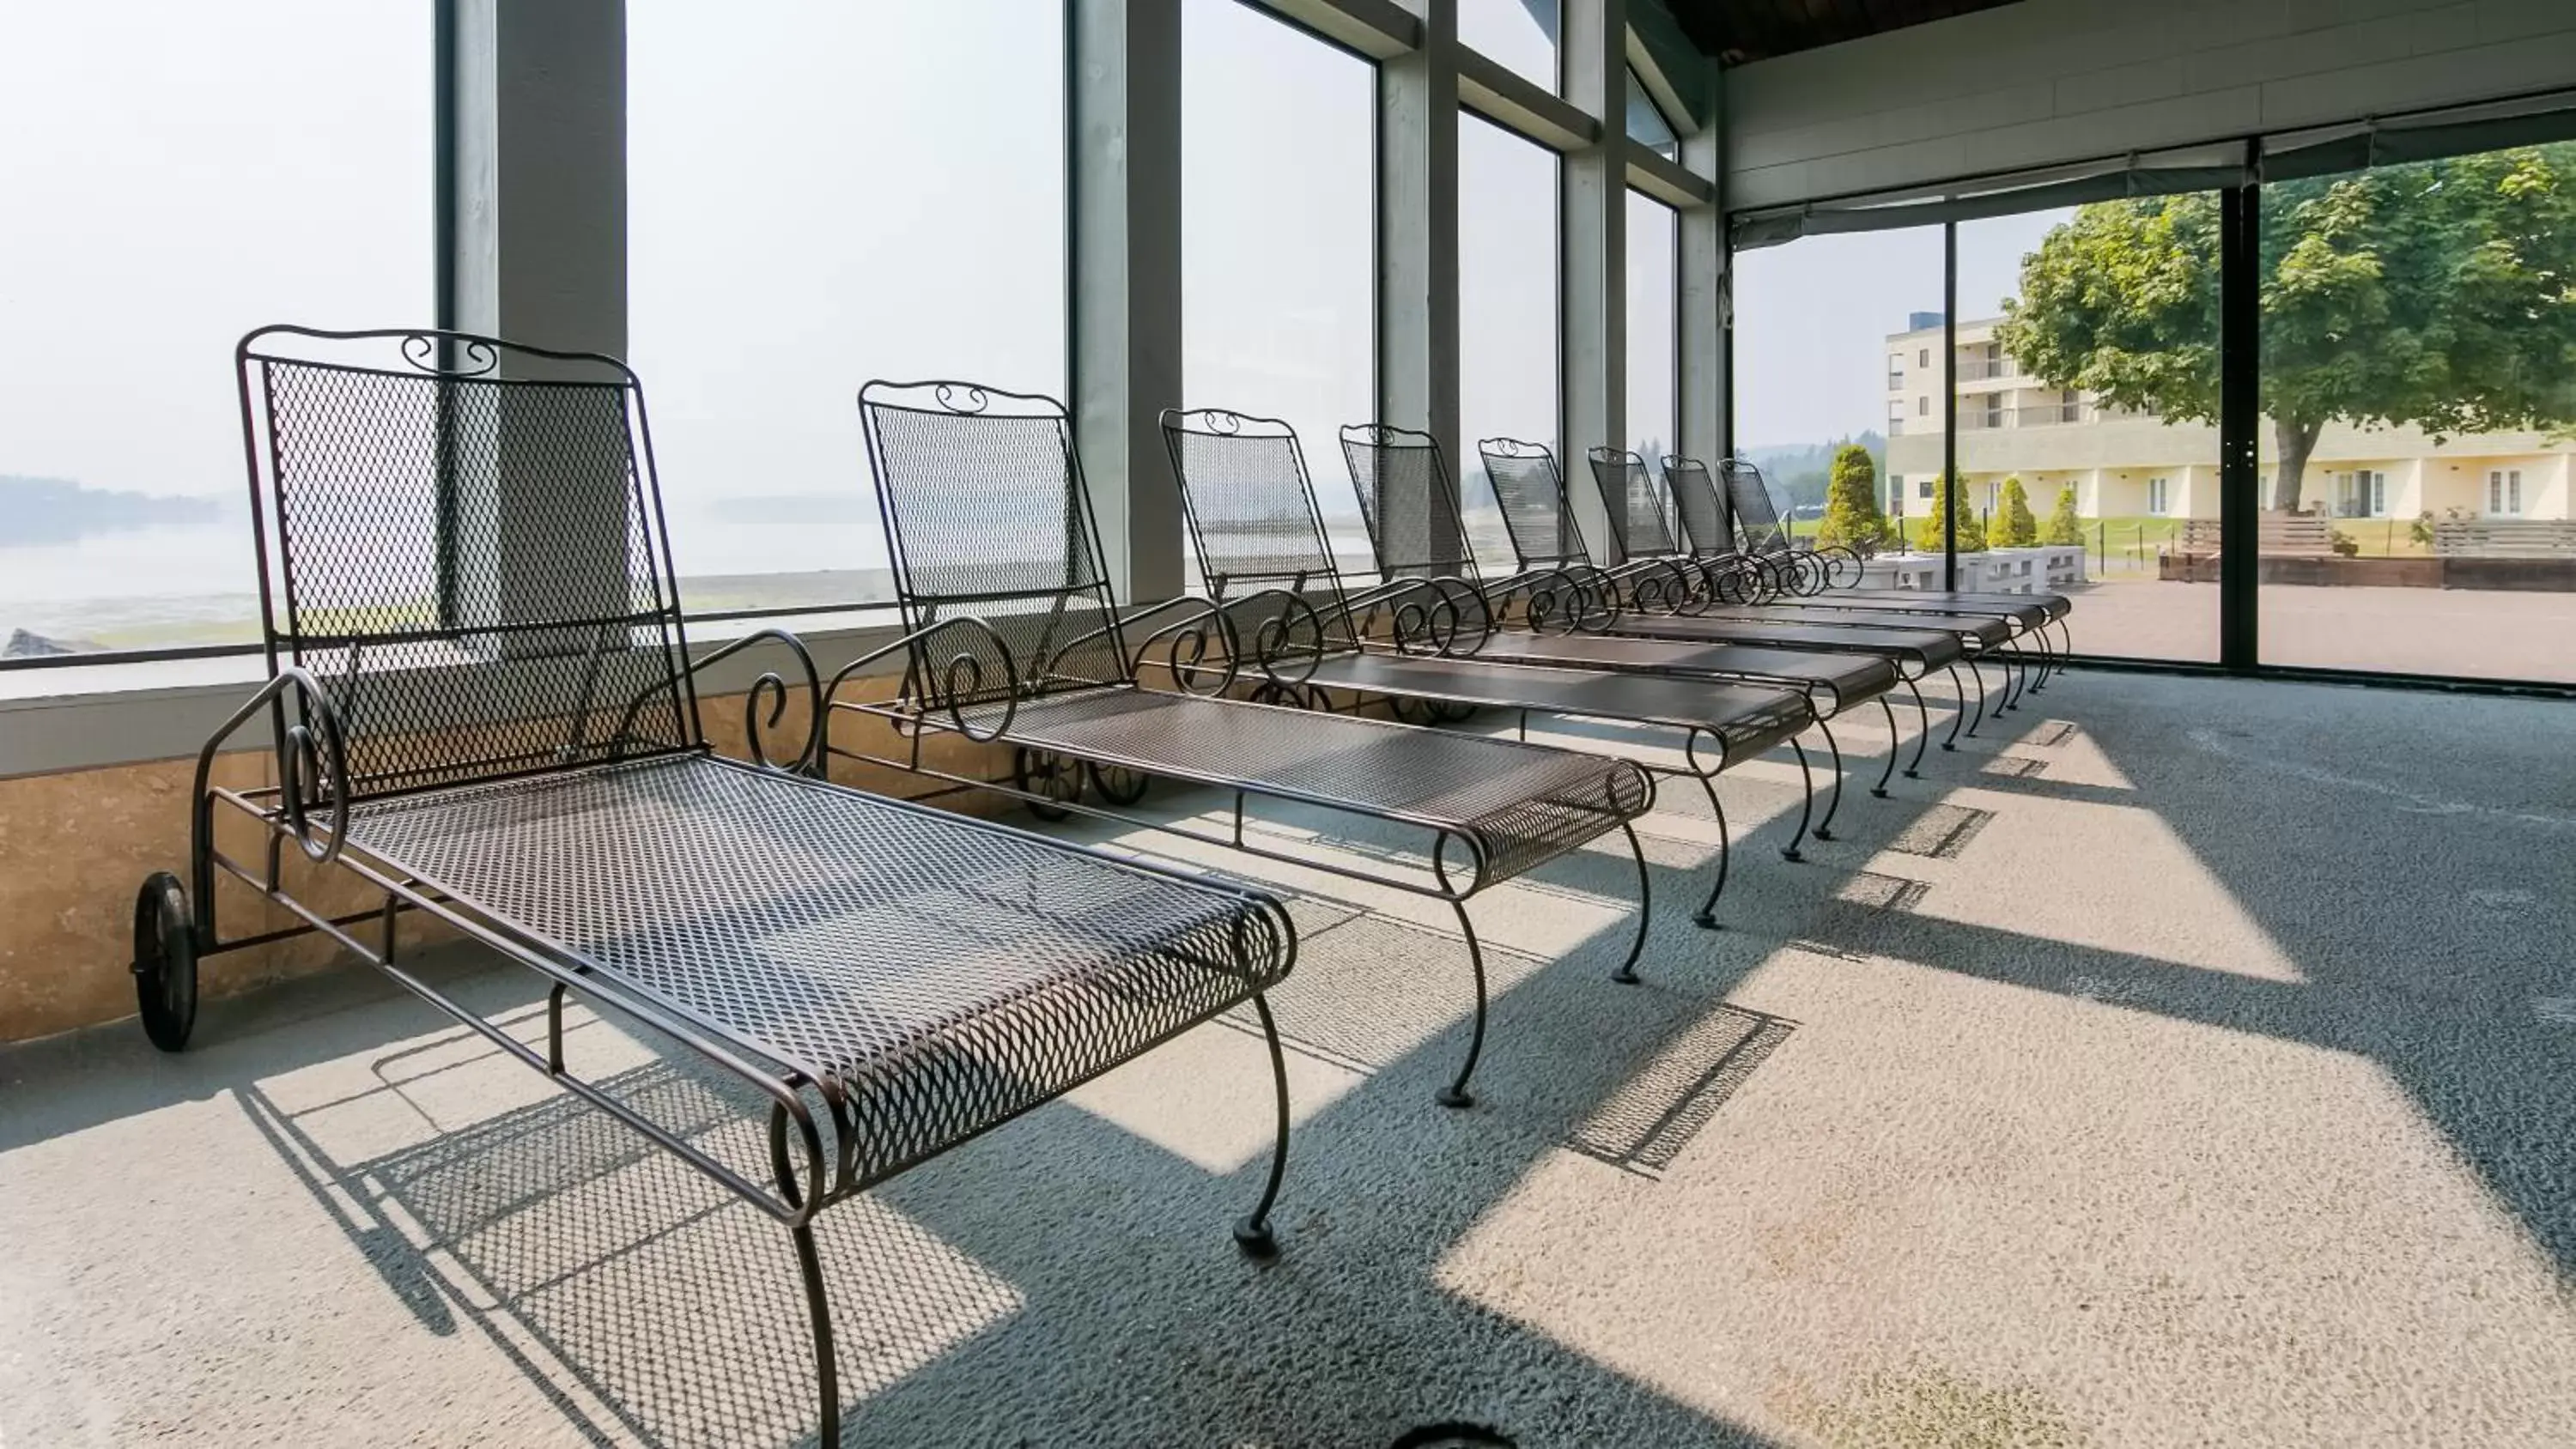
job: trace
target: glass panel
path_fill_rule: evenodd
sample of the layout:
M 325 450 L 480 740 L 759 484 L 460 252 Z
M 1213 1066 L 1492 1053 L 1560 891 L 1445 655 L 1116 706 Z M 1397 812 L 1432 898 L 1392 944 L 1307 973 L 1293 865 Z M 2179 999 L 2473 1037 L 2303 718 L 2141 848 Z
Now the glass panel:
M 1558 0 L 1457 0 L 1458 39 L 1465 45 L 1554 93 L 1558 87 L 1558 48 L 1560 17 Z
M 2074 630 L 2077 647 L 2095 654 L 2200 660 L 2217 658 L 2219 525 L 2217 194 L 2192 192 L 1959 223 L 1958 427 L 1962 588 L 2018 586 L 2027 576 L 2071 578 L 2073 561 L 2050 551 L 2079 546 L 2085 587 Z M 2163 264 L 2134 266 L 2143 251 Z
M 692 611 L 821 607 L 890 598 L 883 541 L 853 397 L 871 377 L 961 379 L 1062 396 L 1066 350 L 1063 39 L 1060 7 L 992 0 L 887 7 L 790 0 L 711 6 L 690 0 L 632 0 L 628 22 L 630 351 L 648 392 L 684 600 Z
M 0 6 L 0 187 L 11 216 L 0 232 L 0 550 L 0 652 L 15 655 L 243 642 L 257 638 L 256 587 L 232 350 L 247 330 L 280 320 L 330 327 L 427 327 L 434 311 L 432 7 L 426 1 L 350 5 L 341 0 L 251 0 L 229 5 L 92 0 L 92 4 Z
M 2576 142 L 2269 184 L 2262 190 L 2263 374 L 2260 650 L 2265 663 L 2576 682 L 2576 393 L 2576 320 L 2563 289 L 2576 268 Z
M 1374 575 L 1369 543 L 1337 436 L 1340 426 L 1374 419 L 1374 67 L 1235 0 L 1189 0 L 1183 14 L 1184 310 L 1183 394 L 1187 404 L 1284 418 L 1295 428 L 1338 555 L 1364 579 Z
M 1676 449 L 1679 432 L 1677 407 L 1678 323 L 1677 275 L 1678 217 L 1673 209 L 1632 190 L 1627 195 L 1627 304 L 1626 417 L 1628 444 L 1653 469 L 1659 469 L 1661 456 Z
M 1856 498 L 1837 520 L 1838 539 L 1872 530 L 1893 540 L 1885 514 L 1919 522 L 1941 463 L 1938 348 L 1943 277 L 1943 239 L 1939 227 L 1822 236 L 1736 254 L 1733 261 L 1735 439 L 1737 451 L 1760 467 L 1788 526 L 1802 538 L 1822 527 L 1835 455 L 1848 445 L 1869 461 L 1869 502 Z
M 1625 125 L 1628 138 L 1669 159 L 1678 160 L 1680 147 L 1673 127 L 1665 117 L 1633 67 L 1627 71 L 1627 103 Z
M 1462 115 L 1459 137 L 1461 411 L 1463 457 L 1457 460 L 1472 545 L 1481 568 L 1510 572 L 1516 560 L 1475 449 L 1479 438 L 1505 436 L 1546 444 L 1564 461 L 1559 434 L 1558 156 L 1472 115 Z

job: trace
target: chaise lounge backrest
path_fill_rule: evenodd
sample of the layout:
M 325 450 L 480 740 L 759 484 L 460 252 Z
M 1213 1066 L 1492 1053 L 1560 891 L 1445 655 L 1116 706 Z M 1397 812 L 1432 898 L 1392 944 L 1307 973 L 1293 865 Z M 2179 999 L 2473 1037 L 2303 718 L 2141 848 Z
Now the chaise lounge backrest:
M 1349 602 L 1296 433 L 1285 421 L 1212 408 L 1164 411 L 1160 421 L 1181 490 L 1192 539 L 1212 598 L 1229 604 L 1273 590 L 1318 602 L 1326 649 L 1359 647 L 1349 625 Z M 1257 610 L 1243 622 L 1257 628 L 1277 611 Z
M 1521 566 L 1525 569 L 1564 565 L 1588 565 L 1591 561 L 1564 490 L 1552 452 L 1545 445 L 1504 437 L 1480 439 L 1478 449 Z
M 1699 557 L 1714 557 L 1734 553 L 1733 526 L 1727 502 L 1705 462 L 1698 459 L 1669 455 L 1662 459 L 1664 479 L 1673 500 L 1675 513 L 1690 552 Z
M 1436 437 L 1428 432 L 1378 422 L 1344 426 L 1338 435 L 1383 578 L 1476 577 L 1476 572 L 1455 480 Z
M 1757 466 L 1744 458 L 1728 458 L 1722 464 L 1728 505 L 1746 551 L 1756 553 L 1776 553 L 1791 547 L 1779 511 Z
M 1587 456 L 1602 498 L 1612 536 L 1622 560 L 1673 556 L 1681 552 L 1661 492 L 1640 454 L 1599 445 L 1589 450 Z
M 245 336 L 236 353 L 269 667 L 291 662 L 318 676 L 340 714 L 352 799 L 359 799 L 695 748 L 702 742 L 639 384 L 625 365 L 600 354 L 548 351 L 455 332 L 387 330 L 341 333 L 278 325 Z M 284 752 L 285 711 L 275 716 Z
M 859 404 L 904 621 L 908 632 L 964 616 L 980 619 L 1010 652 L 1009 668 L 982 653 L 965 633 L 935 636 L 914 644 L 911 681 L 945 690 L 964 680 L 942 703 L 991 704 L 1010 698 L 1134 683 L 1098 533 L 1082 483 L 1064 407 L 1053 399 L 953 381 L 879 382 L 861 388 Z M 953 655 L 976 661 L 970 676 L 952 669 Z

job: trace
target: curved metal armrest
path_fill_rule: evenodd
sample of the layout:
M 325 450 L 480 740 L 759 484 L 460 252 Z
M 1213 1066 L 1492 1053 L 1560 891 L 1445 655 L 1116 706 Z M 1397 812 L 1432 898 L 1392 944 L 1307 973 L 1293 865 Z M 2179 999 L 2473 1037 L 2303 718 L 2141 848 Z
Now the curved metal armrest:
M 1643 613 L 1680 613 L 1692 600 L 1701 581 L 1698 571 L 1684 561 L 1667 555 L 1635 559 L 1602 572 L 1615 586 L 1625 586 L 1627 605 Z
M 298 720 L 284 726 L 280 739 L 278 787 L 281 817 L 304 855 L 316 864 L 328 865 L 340 856 L 346 834 L 352 794 L 346 758 L 345 728 L 340 709 L 318 678 L 299 665 L 279 665 L 271 678 L 208 738 L 200 753 L 194 778 L 196 861 L 207 860 L 211 826 L 207 804 L 213 761 L 221 745 L 262 709 L 277 704 L 290 689 L 296 696 Z M 317 779 L 331 808 L 327 840 L 316 841 L 308 811 L 310 795 Z
M 1414 641 L 1428 642 L 1435 654 L 1446 657 L 1474 655 L 1495 630 L 1494 611 L 1484 595 L 1466 579 L 1453 576 L 1434 578 L 1397 578 L 1350 599 L 1350 607 L 1372 611 L 1382 605 L 1391 605 L 1394 640 L 1399 652 L 1407 652 Z M 1429 595 L 1428 601 L 1395 602 L 1407 595 Z M 1475 614 L 1471 625 L 1467 614 L 1470 606 Z
M 1592 564 L 1541 567 L 1486 587 L 1486 603 L 1507 605 L 1513 597 L 1525 596 L 1525 614 L 1532 632 L 1545 633 L 1548 622 L 1563 620 L 1568 631 L 1605 627 L 1616 620 L 1621 604 L 1614 583 Z
M 1276 612 L 1262 615 L 1254 628 L 1250 651 L 1251 661 L 1269 683 L 1301 685 L 1311 678 L 1326 649 L 1326 613 L 1301 593 L 1271 586 L 1223 604 L 1232 659 L 1243 657 L 1241 624 L 1235 616 L 1264 601 L 1278 605 Z M 1342 614 L 1345 629 L 1354 629 L 1353 621 L 1337 602 L 1333 610 Z M 1301 642 L 1296 632 L 1300 622 L 1308 626 L 1309 638 Z M 1293 668 L 1302 659 L 1303 669 Z
M 1241 649 L 1228 607 L 1200 596 L 1184 595 L 1143 608 L 1122 620 L 1122 625 L 1186 606 L 1192 610 L 1137 642 L 1123 662 L 1131 678 L 1137 674 L 1158 643 L 1164 647 L 1163 668 L 1185 694 L 1220 695 L 1232 686 L 1239 674 Z M 1212 633 L 1222 649 L 1224 661 L 1220 670 L 1207 661 Z M 1213 671 L 1213 683 L 1203 689 L 1192 682 Z
M 908 693 L 918 689 L 924 710 L 945 708 L 952 728 L 978 742 L 988 742 L 1008 732 L 1024 687 L 1008 643 L 984 619 L 960 615 L 913 630 L 844 664 L 821 691 L 820 701 L 827 706 L 836 700 L 842 685 L 869 666 L 902 650 L 908 659 L 903 690 Z M 926 662 L 921 646 L 943 633 L 962 629 L 980 635 L 980 641 L 998 659 L 1003 689 L 1001 718 L 980 734 L 964 717 L 965 700 L 988 693 L 990 671 L 982 658 L 970 650 L 953 655 L 936 684 L 924 677 Z
M 1825 560 L 1826 583 L 1829 588 L 1840 579 L 1844 571 L 1843 559 L 1849 561 L 1850 581 L 1841 585 L 1847 588 L 1858 587 L 1865 569 L 1869 555 L 1866 551 L 1847 544 L 1818 542 L 1812 549 L 1813 554 Z
M 802 640 L 786 630 L 772 627 L 753 631 L 683 665 L 668 681 L 658 681 L 637 694 L 627 705 L 611 743 L 614 750 L 627 742 L 641 709 L 655 694 L 677 690 L 680 681 L 691 678 L 707 667 L 759 643 L 783 644 L 794 656 L 803 675 L 811 709 L 806 740 L 792 761 L 784 765 L 770 759 L 762 741 L 763 730 L 775 728 L 783 717 L 789 695 L 787 682 L 773 669 L 755 679 L 745 699 L 745 741 L 754 761 L 762 767 L 802 772 L 812 765 L 822 730 L 824 698 L 814 660 Z M 770 706 L 766 723 L 759 720 L 760 706 L 765 694 Z

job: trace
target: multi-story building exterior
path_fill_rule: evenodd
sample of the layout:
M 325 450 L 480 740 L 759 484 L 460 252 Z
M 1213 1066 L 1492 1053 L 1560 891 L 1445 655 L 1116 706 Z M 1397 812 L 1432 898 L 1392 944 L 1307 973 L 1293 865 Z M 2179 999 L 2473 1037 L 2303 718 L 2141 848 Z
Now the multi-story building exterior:
M 2218 432 L 2213 424 L 2169 423 L 2156 416 L 2103 406 L 2088 393 L 2050 388 L 2025 373 L 1995 338 L 1999 317 L 1957 325 L 1957 461 L 1966 501 L 1988 511 L 2005 477 L 2020 475 L 2034 509 L 2045 515 L 2064 485 L 2075 486 L 2077 513 L 2089 518 L 2128 517 L 2218 518 Z M 2302 477 L 2299 507 L 2335 518 L 2576 518 L 2576 448 L 2537 433 L 2493 433 L 2435 438 L 2414 427 L 2368 429 L 2337 421 L 2324 427 Z M 1888 510 L 1914 517 L 1928 512 L 1943 459 L 1944 332 L 1939 314 L 1917 313 L 1886 342 Z M 2270 505 L 2277 460 L 2269 428 L 2261 436 L 2262 484 Z

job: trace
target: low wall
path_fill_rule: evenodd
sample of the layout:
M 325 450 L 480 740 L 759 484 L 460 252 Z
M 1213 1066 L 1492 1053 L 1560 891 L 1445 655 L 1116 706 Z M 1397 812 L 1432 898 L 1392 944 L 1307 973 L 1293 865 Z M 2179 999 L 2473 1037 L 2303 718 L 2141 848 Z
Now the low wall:
M 1962 591 L 2032 593 L 2085 582 L 2087 553 L 2079 546 L 2038 546 L 1980 551 L 1958 555 L 1956 587 Z M 1944 558 L 1938 554 L 1904 554 L 1873 557 L 1864 569 L 1863 584 L 1872 587 L 1938 590 L 1944 588 Z
M 194 757 L 0 780 L 0 1011 L 0 1043 L 43 1036 L 134 1014 L 131 924 L 135 894 L 147 874 L 165 868 L 186 877 Z M 212 998 L 327 968 L 341 958 L 328 938 L 310 936 L 208 958 L 201 967 L 200 994 Z M 300 898 L 344 914 L 381 901 L 345 871 L 310 871 L 290 847 L 285 880 Z M 294 920 L 227 876 L 219 876 L 217 907 L 227 937 L 287 926 Z M 926 761 L 960 773 L 987 772 L 1007 763 L 995 749 L 936 734 L 924 744 Z M 844 746 L 898 756 L 910 747 L 883 721 L 844 713 L 834 720 L 834 739 Z M 711 741 L 725 753 L 745 759 L 743 696 L 707 698 L 703 715 Z M 247 790 L 273 784 L 273 762 L 265 750 L 219 755 L 214 778 L 218 785 Z M 834 780 L 891 794 L 917 792 L 932 782 L 882 767 L 836 760 Z M 256 859 L 259 831 L 234 811 L 217 811 L 219 839 L 235 859 Z M 999 810 L 1010 803 L 999 796 L 967 794 L 941 799 L 944 808 Z M 412 915 L 403 922 L 403 942 L 430 942 L 434 924 Z M 806 713 L 799 703 L 770 738 L 801 738 Z
M 2565 593 L 2576 592 L 2576 561 L 2556 560 L 2452 558 L 2327 558 L 2270 556 L 2258 558 L 2257 580 L 2264 584 L 2395 587 Z M 2204 553 L 2170 553 L 2158 556 L 2159 580 L 2216 583 L 2221 572 L 2218 556 Z

